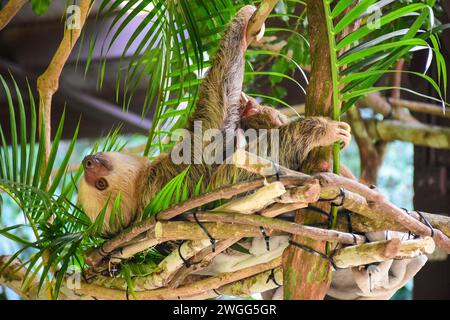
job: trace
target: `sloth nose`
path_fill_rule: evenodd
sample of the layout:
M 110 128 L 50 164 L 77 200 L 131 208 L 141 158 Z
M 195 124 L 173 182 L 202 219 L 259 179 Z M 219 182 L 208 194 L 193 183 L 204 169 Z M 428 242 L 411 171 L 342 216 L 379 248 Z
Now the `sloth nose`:
M 84 166 L 85 171 L 91 171 L 99 173 L 106 174 L 113 169 L 112 164 L 108 157 L 106 153 L 100 152 L 93 155 L 89 155 L 84 158 L 82 162 L 83 168 Z
M 95 155 L 88 155 L 83 159 L 82 163 L 85 169 L 92 169 L 98 164 L 98 160 L 95 157 Z

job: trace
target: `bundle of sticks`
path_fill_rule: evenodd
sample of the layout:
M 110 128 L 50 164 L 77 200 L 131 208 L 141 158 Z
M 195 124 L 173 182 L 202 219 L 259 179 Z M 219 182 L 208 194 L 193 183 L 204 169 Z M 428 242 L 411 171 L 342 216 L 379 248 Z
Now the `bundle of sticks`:
M 283 250 L 290 244 L 290 236 L 297 235 L 332 243 L 332 252 L 310 252 L 322 255 L 336 269 L 357 267 L 394 259 L 408 259 L 433 252 L 436 246 L 447 252 L 450 252 L 450 217 L 402 209 L 395 206 L 374 188 L 368 187 L 358 182 L 330 173 L 321 173 L 310 176 L 279 166 L 275 167 L 272 162 L 239 149 L 233 156 L 234 165 L 259 175 L 263 178 L 225 187 L 183 202 L 139 223 L 108 241 L 100 248 L 93 249 L 86 254 L 85 260 L 95 271 L 96 276 L 89 281 L 82 281 L 79 287 L 74 290 L 78 295 L 95 297 L 99 299 L 125 299 L 129 290 L 127 281 L 121 277 L 99 275 L 99 270 L 110 269 L 112 264 L 116 264 L 156 245 L 183 240 L 159 264 L 150 274 L 133 278 L 133 290 L 136 299 L 198 299 L 215 297 L 222 294 L 244 296 L 267 291 L 279 287 L 283 282 L 281 263 Z M 341 206 L 335 229 L 330 229 L 328 224 L 309 226 L 293 222 L 290 212 L 307 207 L 313 208 L 319 201 Z M 383 230 L 407 232 L 416 236 L 404 239 L 395 238 L 379 241 L 369 241 L 364 234 Z M 197 211 L 199 207 L 220 199 L 232 199 L 226 203 L 209 211 Z M 230 247 L 238 243 L 248 249 L 246 253 L 231 253 Z M 248 248 L 249 238 L 253 238 L 252 243 Z

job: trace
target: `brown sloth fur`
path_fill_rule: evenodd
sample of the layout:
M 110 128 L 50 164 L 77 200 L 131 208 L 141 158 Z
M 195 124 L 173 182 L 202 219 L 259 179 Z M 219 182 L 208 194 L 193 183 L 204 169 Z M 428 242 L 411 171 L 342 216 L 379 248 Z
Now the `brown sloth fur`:
M 201 121 L 203 132 L 208 129 L 218 129 L 232 132 L 239 128 L 246 129 L 262 129 L 279 128 L 279 161 L 280 165 L 296 170 L 300 169 L 302 162 L 313 148 L 330 145 L 337 141 L 342 141 L 346 146 L 350 139 L 350 129 L 347 124 L 320 117 L 301 119 L 290 122 L 278 111 L 273 108 L 259 105 L 255 100 L 242 94 L 244 67 L 244 53 L 251 39 L 246 39 L 246 31 L 248 22 L 255 11 L 254 6 L 244 6 L 236 15 L 229 25 L 221 41 L 219 49 L 207 74 L 201 85 L 196 110 L 189 119 L 186 129 L 193 133 L 196 121 Z M 108 201 L 107 210 L 104 220 L 103 234 L 112 235 L 139 219 L 144 209 L 161 188 L 186 168 L 188 164 L 174 164 L 169 154 L 162 154 L 151 163 L 148 158 L 113 152 L 88 156 L 83 160 L 84 174 L 80 182 L 78 200 L 91 220 L 95 219 Z M 190 184 L 188 188 L 191 192 L 200 178 L 214 188 L 235 181 L 242 181 L 252 179 L 253 175 L 230 164 L 207 164 L 201 159 L 193 159 L 187 174 Z M 120 193 L 121 199 L 121 219 L 116 218 L 114 223 L 110 224 L 110 214 L 114 200 Z

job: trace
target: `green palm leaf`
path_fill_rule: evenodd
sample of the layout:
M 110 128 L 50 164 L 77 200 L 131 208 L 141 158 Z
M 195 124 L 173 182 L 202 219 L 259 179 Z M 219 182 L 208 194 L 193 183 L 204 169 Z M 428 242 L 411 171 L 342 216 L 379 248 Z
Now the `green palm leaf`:
M 344 11 L 355 2 L 346 0 L 323 0 L 328 35 L 333 93 L 333 119 L 339 120 L 341 114 L 353 105 L 357 99 L 371 92 L 386 90 L 392 87 L 378 87 L 374 86 L 378 79 L 386 73 L 392 72 L 391 68 L 394 63 L 405 56 L 412 50 L 419 48 L 429 48 L 429 51 L 434 53 L 437 62 L 439 78 L 443 80 L 441 84 L 446 85 L 445 63 L 439 50 L 438 45 L 431 31 L 434 26 L 432 9 L 424 3 L 405 4 L 383 15 L 380 9 L 386 5 L 385 1 L 367 0 L 361 0 L 348 10 Z M 375 36 L 377 29 L 406 19 L 410 24 L 410 28 L 389 33 L 384 33 L 380 36 Z M 339 144 L 336 143 L 333 148 L 333 169 L 335 173 L 339 173 Z M 439 85 L 428 76 L 415 74 L 431 83 L 444 104 Z M 379 10 L 380 17 L 376 19 L 376 29 L 369 19 L 363 19 L 372 12 L 374 8 Z M 351 29 L 355 23 L 361 24 L 357 29 L 341 39 L 340 36 L 345 29 Z M 427 40 L 432 41 L 432 47 L 428 44 Z M 337 212 L 333 212 L 333 222 Z

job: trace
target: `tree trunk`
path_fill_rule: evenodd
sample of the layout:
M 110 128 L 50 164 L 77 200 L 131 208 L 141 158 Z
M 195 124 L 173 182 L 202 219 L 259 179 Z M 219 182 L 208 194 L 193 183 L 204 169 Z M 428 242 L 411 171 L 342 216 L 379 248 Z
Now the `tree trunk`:
M 307 0 L 307 14 L 309 25 L 311 60 L 311 68 L 310 81 L 307 93 L 305 111 L 306 116 L 330 116 L 331 112 L 332 85 L 331 79 L 330 56 L 323 1 Z M 283 253 L 283 267 L 284 299 L 323 299 L 327 292 L 331 281 L 331 267 L 328 261 L 316 255 L 305 251 L 291 244 Z M 302 172 L 311 173 L 322 171 L 330 171 L 331 147 L 327 147 L 312 151 L 303 165 Z M 296 213 L 295 222 L 304 224 L 324 222 L 324 217 L 304 208 Z M 326 247 L 326 242 L 313 240 L 300 236 L 294 236 L 293 241 L 307 246 L 315 250 L 325 253 Z M 329 212 L 329 206 L 322 209 Z M 319 206 L 324 204 L 316 204 Z

